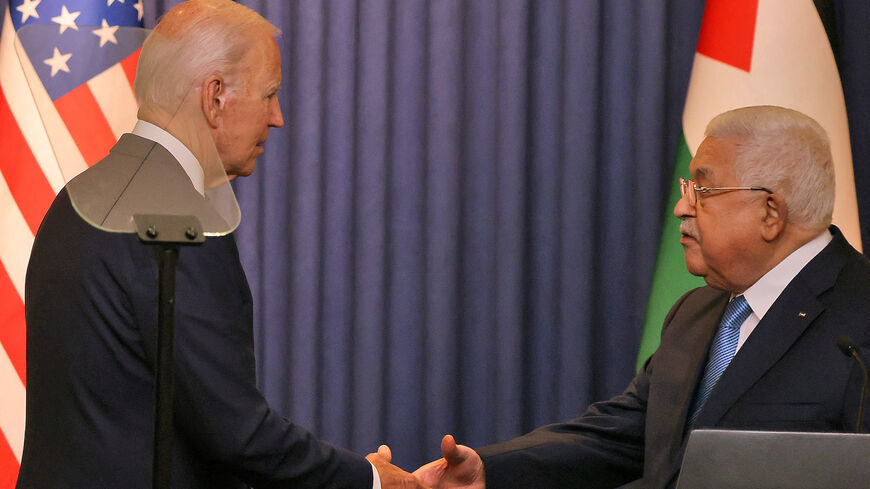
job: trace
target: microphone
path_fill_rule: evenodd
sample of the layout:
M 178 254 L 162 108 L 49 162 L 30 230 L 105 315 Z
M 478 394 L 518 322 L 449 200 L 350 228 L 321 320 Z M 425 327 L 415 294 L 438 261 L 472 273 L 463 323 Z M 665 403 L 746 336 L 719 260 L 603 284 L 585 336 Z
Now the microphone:
M 861 392 L 861 397 L 859 407 L 856 433 L 861 433 L 863 430 L 863 421 L 865 405 L 868 387 L 868 370 L 860 356 L 857 347 L 849 336 L 842 335 L 837 338 L 836 343 L 841 352 L 848 357 L 854 358 L 858 363 L 861 369 L 863 376 L 863 386 Z

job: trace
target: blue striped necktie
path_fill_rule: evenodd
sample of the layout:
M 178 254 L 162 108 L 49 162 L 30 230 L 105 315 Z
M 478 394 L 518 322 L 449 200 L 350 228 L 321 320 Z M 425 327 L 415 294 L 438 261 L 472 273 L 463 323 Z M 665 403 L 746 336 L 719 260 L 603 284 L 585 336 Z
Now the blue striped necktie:
M 699 385 L 689 420 L 690 426 L 694 423 L 709 396 L 725 369 L 734 357 L 740 334 L 740 327 L 752 311 L 744 297 L 741 295 L 736 297 L 727 305 L 718 329 L 711 346 L 703 377 Z

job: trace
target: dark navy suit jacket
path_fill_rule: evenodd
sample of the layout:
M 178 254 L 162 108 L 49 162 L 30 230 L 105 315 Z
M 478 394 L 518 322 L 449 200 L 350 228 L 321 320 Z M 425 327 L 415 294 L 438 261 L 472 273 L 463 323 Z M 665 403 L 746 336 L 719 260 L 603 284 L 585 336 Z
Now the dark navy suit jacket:
M 101 231 L 82 219 L 73 207 L 65 188 L 50 208 L 36 236 L 26 279 L 27 359 L 27 403 L 25 441 L 18 488 L 143 488 L 151 486 L 151 446 L 153 433 L 153 376 L 156 315 L 157 270 L 154 249 L 139 243 L 134 235 Z M 176 287 L 176 374 L 173 488 L 291 487 L 300 488 L 372 488 L 372 466 L 359 455 L 326 444 L 271 410 L 256 387 L 251 296 L 233 236 L 209 238 L 202 246 L 181 249 Z M 161 146 L 136 136 L 125 135 L 105 160 L 83 174 L 81 178 L 137 163 L 143 172 L 155 165 L 179 166 Z M 177 190 L 166 184 L 154 194 Z M 194 197 L 199 198 L 189 181 L 183 180 Z
M 541 487 L 554 488 L 612 488 L 628 483 L 631 488 L 659 489 L 675 486 L 687 438 L 686 418 L 707 357 L 707 351 L 730 294 L 704 286 L 686 293 L 673 307 L 664 322 L 661 345 L 621 395 L 590 406 L 582 416 L 570 422 L 547 426 L 505 443 L 481 448 L 488 489 Z M 709 397 L 694 426 L 733 429 L 800 431 L 855 431 L 862 376 L 856 362 L 844 356 L 834 344 L 838 335 L 847 334 L 866 352 L 870 347 L 870 262 L 847 243 L 838 229 L 832 227 L 833 241 L 803 269 L 785 289 L 733 359 Z

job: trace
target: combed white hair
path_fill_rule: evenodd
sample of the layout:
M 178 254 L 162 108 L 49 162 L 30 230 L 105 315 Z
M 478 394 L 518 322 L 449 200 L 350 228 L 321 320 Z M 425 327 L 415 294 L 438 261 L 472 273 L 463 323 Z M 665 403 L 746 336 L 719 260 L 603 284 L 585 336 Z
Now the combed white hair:
M 795 110 L 774 106 L 755 106 L 732 110 L 716 116 L 708 125 L 705 132 L 706 136 L 733 140 L 737 151 L 734 169 L 740 186 L 763 186 L 782 196 L 787 204 L 789 221 L 817 231 L 831 224 L 835 193 L 834 169 L 828 136 L 820 124 L 806 115 Z
M 134 89 L 139 106 L 148 109 L 159 108 L 170 113 L 177 109 L 190 91 L 213 73 L 223 76 L 230 91 L 238 87 L 237 77 L 240 63 L 250 48 L 255 36 L 266 33 L 274 37 L 280 34 L 279 30 L 252 9 L 230 0 L 189 0 L 171 9 L 160 21 L 143 45 L 137 67 Z M 238 77 L 243 81 L 246 77 Z

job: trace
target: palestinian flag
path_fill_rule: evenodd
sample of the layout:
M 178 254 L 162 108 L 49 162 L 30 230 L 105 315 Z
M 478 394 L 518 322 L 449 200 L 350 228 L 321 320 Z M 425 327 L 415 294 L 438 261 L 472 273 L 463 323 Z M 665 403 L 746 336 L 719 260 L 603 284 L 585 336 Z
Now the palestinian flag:
M 679 222 L 671 212 L 679 197 L 679 177 L 687 177 L 690 160 L 702 140 L 706 124 L 718 114 L 738 107 L 756 105 L 776 105 L 794 109 L 809 115 L 825 128 L 831 140 L 836 176 L 836 199 L 833 220 L 851 244 L 860 250 L 861 242 L 846 108 L 836 62 L 820 12 L 831 13 L 824 1 L 800 0 L 707 0 L 683 115 L 683 134 L 678 151 L 646 316 L 638 363 L 638 369 L 658 346 L 662 321 L 675 301 L 690 288 L 703 285 L 704 281 L 687 273 L 680 243 Z

